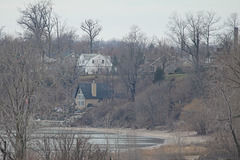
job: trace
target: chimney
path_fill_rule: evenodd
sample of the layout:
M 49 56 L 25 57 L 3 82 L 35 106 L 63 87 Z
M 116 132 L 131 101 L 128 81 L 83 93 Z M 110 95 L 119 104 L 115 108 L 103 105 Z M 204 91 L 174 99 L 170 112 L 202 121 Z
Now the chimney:
M 94 80 L 91 85 L 91 93 L 93 97 L 96 97 L 97 93 L 97 85 Z
M 238 51 L 238 27 L 235 27 L 234 30 L 234 51 Z

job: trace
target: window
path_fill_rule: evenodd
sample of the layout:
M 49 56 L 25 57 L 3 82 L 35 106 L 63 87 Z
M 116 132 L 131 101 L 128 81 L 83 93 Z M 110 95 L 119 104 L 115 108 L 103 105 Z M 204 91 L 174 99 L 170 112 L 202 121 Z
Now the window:
M 77 105 L 80 106 L 84 106 L 84 101 L 77 101 Z
M 83 65 L 84 64 L 84 60 L 82 60 Z
M 85 102 L 85 98 L 81 90 L 80 91 L 77 95 L 76 100 L 77 105 L 80 106 L 84 107 Z
M 84 104 L 84 100 L 81 100 L 77 99 L 77 104 L 78 106 L 82 106 L 83 108 Z
M 104 60 L 102 60 L 102 64 L 104 64 Z
M 92 63 L 94 63 L 94 60 L 92 60 Z
M 80 105 L 78 106 L 84 106 L 84 101 L 80 101 Z
M 78 94 L 77 97 L 78 100 L 84 100 L 84 96 L 82 94 Z

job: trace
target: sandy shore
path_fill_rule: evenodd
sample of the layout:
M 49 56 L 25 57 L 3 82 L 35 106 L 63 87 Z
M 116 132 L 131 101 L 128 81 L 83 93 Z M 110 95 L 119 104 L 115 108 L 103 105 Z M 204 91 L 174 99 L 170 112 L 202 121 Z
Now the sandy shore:
M 92 128 L 88 127 L 84 128 L 76 127 L 72 127 L 70 128 L 60 128 L 63 129 L 71 130 L 88 131 L 93 131 L 97 132 L 110 133 L 123 134 L 140 136 L 153 138 L 157 138 L 164 139 L 165 141 L 163 145 L 177 145 L 181 143 L 181 145 L 195 144 L 199 144 L 204 143 L 211 140 L 212 138 L 209 136 L 201 136 L 196 134 L 196 132 L 185 132 L 181 131 L 177 132 L 177 131 L 172 132 L 166 131 L 156 130 L 136 129 L 132 129 L 112 128 Z

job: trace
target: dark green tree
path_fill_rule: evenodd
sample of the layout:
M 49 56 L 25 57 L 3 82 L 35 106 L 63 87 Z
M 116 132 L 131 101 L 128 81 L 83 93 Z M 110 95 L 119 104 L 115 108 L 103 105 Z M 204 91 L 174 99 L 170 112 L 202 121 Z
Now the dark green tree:
M 154 74 L 154 78 L 153 83 L 154 83 L 158 82 L 160 84 L 161 81 L 164 80 L 165 76 L 164 74 L 164 70 L 160 67 L 158 66 Z

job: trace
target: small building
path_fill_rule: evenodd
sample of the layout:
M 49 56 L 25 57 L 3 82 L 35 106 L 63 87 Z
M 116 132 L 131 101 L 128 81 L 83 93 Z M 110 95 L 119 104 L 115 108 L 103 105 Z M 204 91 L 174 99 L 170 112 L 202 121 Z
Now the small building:
M 83 109 L 87 107 L 92 106 L 97 104 L 101 101 L 106 101 L 111 99 L 111 96 L 112 92 L 108 84 L 106 83 L 98 83 L 92 82 L 94 83 L 79 83 L 79 84 L 76 91 L 75 96 L 76 109 Z
M 106 56 L 99 54 L 91 53 L 93 54 L 81 54 L 79 58 L 78 57 L 77 65 L 79 68 L 81 72 L 88 74 L 99 74 L 106 73 L 112 71 L 112 65 L 113 67 L 110 56 Z
M 76 63 L 78 59 L 79 56 L 74 52 L 69 52 L 71 53 L 65 53 L 63 56 L 63 63 L 66 64 L 71 64 L 76 65 Z

